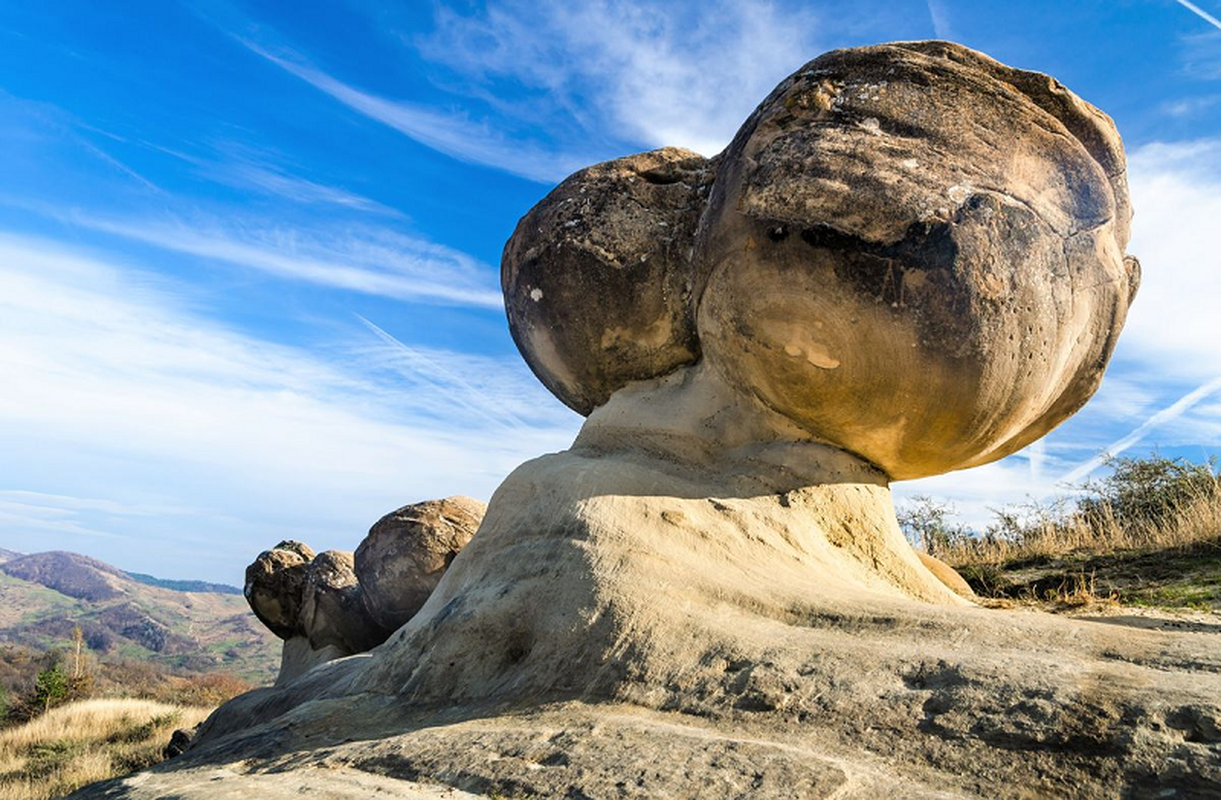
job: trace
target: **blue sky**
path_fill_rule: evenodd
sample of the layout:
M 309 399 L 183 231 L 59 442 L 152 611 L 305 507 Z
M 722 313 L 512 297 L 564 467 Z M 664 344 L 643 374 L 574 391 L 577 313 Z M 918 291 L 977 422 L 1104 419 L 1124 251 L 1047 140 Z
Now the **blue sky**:
M 568 172 L 595 161 L 667 144 L 715 153 L 773 84 L 827 49 L 903 39 L 952 38 L 1018 67 L 1050 72 L 1115 118 L 1128 146 L 1136 221 L 1131 251 L 1142 259 L 1145 280 L 1103 389 L 1084 411 L 1040 443 L 995 465 L 895 487 L 901 497 L 924 492 L 953 500 L 969 521 L 986 520 L 988 506 L 1053 494 L 1064 479 L 1085 477 L 1106 448 L 1203 458 L 1221 448 L 1221 150 L 1221 2 L 1158 0 L 1091 2 L 664 2 L 302 3 L 149 1 L 117 5 L 63 0 L 53 3 L 0 2 L 0 546 L 19 550 L 68 549 L 96 555 L 129 570 L 236 583 L 254 553 L 284 537 L 351 550 L 378 516 L 406 502 L 460 492 L 486 499 L 509 470 L 528 457 L 566 447 L 581 422 L 532 379 L 507 334 L 498 288 L 499 251 L 519 217 Z

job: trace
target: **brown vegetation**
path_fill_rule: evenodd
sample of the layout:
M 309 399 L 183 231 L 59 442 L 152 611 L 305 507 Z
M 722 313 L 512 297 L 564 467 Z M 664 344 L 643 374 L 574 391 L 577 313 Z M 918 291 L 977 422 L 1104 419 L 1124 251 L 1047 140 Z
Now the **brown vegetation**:
M 147 767 L 160 761 L 167 741 L 174 729 L 194 727 L 206 717 L 211 708 L 175 705 L 135 699 L 96 699 L 74 702 L 52 710 L 19 726 L 0 731 L 0 800 L 37 800 L 65 795 L 84 785 Z
M 86 784 L 124 774 L 158 763 L 174 729 L 195 727 L 215 707 L 252 687 L 244 681 L 228 674 L 181 675 L 169 673 L 162 667 L 138 660 L 100 661 L 89 651 L 79 626 L 67 646 L 40 653 L 17 645 L 0 648 L 0 799 L 58 797 Z
M 928 498 L 918 498 L 899 517 L 913 543 L 956 568 L 982 597 L 1048 601 L 1065 608 L 1101 602 L 1221 611 L 1221 481 L 1210 463 L 1201 464 L 1155 456 L 1113 459 L 1109 477 L 1077 487 L 1075 499 L 995 511 L 996 522 L 981 533 L 952 522 L 952 509 Z

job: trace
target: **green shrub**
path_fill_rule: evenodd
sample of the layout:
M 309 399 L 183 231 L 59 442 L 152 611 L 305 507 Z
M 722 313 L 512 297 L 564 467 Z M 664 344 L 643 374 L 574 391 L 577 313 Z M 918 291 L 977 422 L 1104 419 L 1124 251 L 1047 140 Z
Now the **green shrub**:
M 55 705 L 64 701 L 69 696 L 69 679 L 60 662 L 40 672 L 36 677 L 34 696 L 35 704 L 45 712 Z
M 1078 501 L 1077 510 L 1090 521 L 1104 520 L 1109 512 L 1120 524 L 1162 525 L 1177 512 L 1198 501 L 1215 497 L 1220 493 L 1217 477 L 1214 473 L 1215 458 L 1203 463 L 1194 463 L 1181 458 L 1164 458 L 1155 454 L 1144 458 L 1113 458 L 1106 463 L 1113 471 L 1102 480 L 1088 482 L 1084 487 L 1087 495 Z

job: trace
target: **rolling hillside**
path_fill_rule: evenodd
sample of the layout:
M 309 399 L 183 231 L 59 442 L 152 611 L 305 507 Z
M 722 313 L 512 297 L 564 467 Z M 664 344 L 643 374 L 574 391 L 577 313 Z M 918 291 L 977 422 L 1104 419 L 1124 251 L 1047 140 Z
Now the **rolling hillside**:
M 172 670 L 188 672 L 228 672 L 256 684 L 273 681 L 279 662 L 279 642 L 254 618 L 241 594 L 226 586 L 222 591 L 182 591 L 166 587 L 178 582 L 160 582 L 145 576 L 134 577 L 101 561 L 73 553 L 53 552 L 23 555 L 0 550 L 0 641 L 43 650 L 69 641 L 74 625 L 80 625 L 89 648 L 100 658 L 124 658 L 150 662 Z M 195 584 L 180 584 L 194 589 Z

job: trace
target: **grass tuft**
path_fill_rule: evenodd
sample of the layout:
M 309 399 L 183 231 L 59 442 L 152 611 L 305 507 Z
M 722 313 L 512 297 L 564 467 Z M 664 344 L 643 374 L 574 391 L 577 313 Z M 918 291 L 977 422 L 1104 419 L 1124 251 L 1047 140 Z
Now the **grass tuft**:
M 211 712 L 208 708 L 182 707 L 152 701 L 128 699 L 101 699 L 81 701 L 58 707 L 22 725 L 0 731 L 0 800 L 41 800 L 65 795 L 85 785 L 151 766 L 162 760 L 162 751 L 175 728 L 195 726 Z
M 1044 603 L 1065 609 L 1097 604 L 1135 606 L 1176 610 L 1221 611 L 1221 482 L 1212 465 L 1154 456 L 1111 460 L 1112 473 L 1103 480 L 1078 487 L 1075 499 L 994 511 L 996 522 L 980 533 L 953 522 L 953 509 L 924 496 L 900 511 L 900 521 L 913 543 L 955 568 L 982 599 Z

